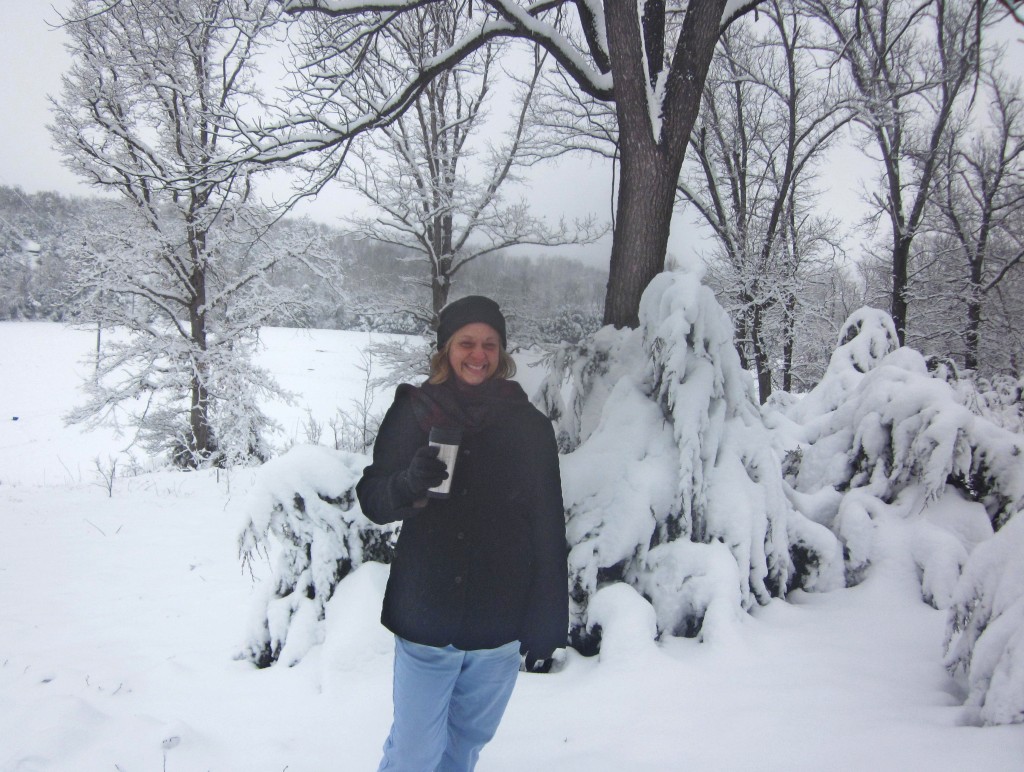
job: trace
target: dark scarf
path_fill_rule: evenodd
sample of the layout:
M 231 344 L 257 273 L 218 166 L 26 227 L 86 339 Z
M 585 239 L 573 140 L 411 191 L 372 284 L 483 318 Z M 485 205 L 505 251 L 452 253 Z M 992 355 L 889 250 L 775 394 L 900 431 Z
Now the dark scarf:
M 515 408 L 531 404 L 521 386 L 516 382 L 504 379 L 491 379 L 475 386 L 464 385 L 454 377 L 441 384 L 424 383 L 418 387 L 406 383 L 398 387 L 397 395 L 406 395 L 412 399 L 414 413 L 421 428 L 428 430 L 433 427 L 460 428 L 467 434 L 473 434 L 498 422 Z

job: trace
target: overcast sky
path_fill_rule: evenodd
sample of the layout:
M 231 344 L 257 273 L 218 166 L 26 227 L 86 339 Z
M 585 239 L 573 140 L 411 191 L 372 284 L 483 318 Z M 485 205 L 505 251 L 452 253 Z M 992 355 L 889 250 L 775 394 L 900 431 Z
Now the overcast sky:
M 69 58 L 63 48 L 64 32 L 50 28 L 46 22 L 55 23 L 59 18 L 53 7 L 64 8 L 68 3 L 64 0 L 35 0 L 31 2 L 5 2 L 0 38 L 0 163 L 0 184 L 23 187 L 26 191 L 55 190 L 66 192 L 87 192 L 72 174 L 61 166 L 59 157 L 50 147 L 50 138 L 44 127 L 49 121 L 47 94 L 56 94 L 59 88 L 60 76 L 68 68 Z
M 26 191 L 55 190 L 63 193 L 88 195 L 93 192 L 61 165 L 59 155 L 52 149 L 46 126 L 50 120 L 47 96 L 58 94 L 61 74 L 68 68 L 70 60 L 63 47 L 64 32 L 51 26 L 59 20 L 58 12 L 70 6 L 70 0 L 4 0 L 3 21 L 0 35 L 0 185 L 18 186 Z M 581 217 L 591 213 L 603 221 L 611 220 L 611 173 L 607 167 L 583 158 L 563 158 L 532 173 L 528 188 L 515 196 L 526 195 L 540 213 L 555 221 L 560 217 Z M 336 212 L 353 207 L 354 198 L 331 186 L 303 211 L 324 222 L 336 224 Z M 668 251 L 685 259 L 702 246 L 694 243 L 694 230 L 686 218 L 676 218 Z M 1007 26 L 1013 38 L 1008 56 L 1019 65 L 1006 67 L 1011 72 L 1024 73 L 1024 28 Z M 609 239 L 598 245 L 570 252 L 604 268 L 607 263 Z M 844 187 L 850 192 L 849 201 L 856 200 L 853 180 L 837 177 L 833 168 L 829 173 L 835 187 Z

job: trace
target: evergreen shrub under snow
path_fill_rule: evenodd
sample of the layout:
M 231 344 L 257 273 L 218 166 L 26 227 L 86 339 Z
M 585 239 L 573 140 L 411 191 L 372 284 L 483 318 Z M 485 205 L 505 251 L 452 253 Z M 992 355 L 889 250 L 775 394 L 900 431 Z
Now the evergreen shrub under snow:
M 946 666 L 966 686 L 968 706 L 977 709 L 981 722 L 987 724 L 1024 723 L 1024 517 L 1014 517 L 989 540 L 978 546 L 970 555 L 954 594 L 946 637 Z
M 364 468 L 371 461 L 367 456 L 318 446 L 298 446 L 263 466 L 245 507 L 247 515 L 239 537 L 239 552 L 244 564 L 255 572 L 255 564 L 261 556 L 269 561 L 272 575 L 258 600 L 243 655 L 262 668 L 279 661 L 293 666 L 311 647 L 323 641 L 325 609 L 340 581 L 367 560 L 389 563 L 394 552 L 395 526 L 376 526 L 361 514 L 354 490 Z
M 797 511 L 786 496 L 779 462 L 761 418 L 751 379 L 740 366 L 728 317 L 695 273 L 679 272 L 659 275 L 644 293 L 637 330 L 604 328 L 582 346 L 556 354 L 551 375 L 538 396 L 544 410 L 557 418 L 557 434 L 563 451 L 562 470 L 570 550 L 571 642 L 585 653 L 597 650 L 602 630 L 588 621 L 588 601 L 601 587 L 613 582 L 627 582 L 653 605 L 659 634 L 711 637 L 726 632 L 742 611 L 798 588 L 823 591 L 844 585 L 840 543 L 828 530 Z
M 798 509 L 836 533 L 843 545 L 848 582 L 861 581 L 883 548 L 875 534 L 878 523 L 895 519 L 905 526 L 907 550 L 920 578 L 922 598 L 937 608 L 948 608 L 947 666 L 968 688 L 968 704 L 976 707 L 985 723 L 1024 722 L 1024 570 L 1022 566 L 1024 518 L 1017 515 L 1024 505 L 1024 439 L 990 419 L 992 410 L 971 406 L 955 379 L 947 379 L 912 348 L 900 347 L 888 313 L 863 308 L 847 320 L 825 375 L 816 388 L 798 400 L 781 394 L 764 412 L 783 461 L 788 494 Z M 945 496 L 960 502 L 946 508 L 931 506 Z

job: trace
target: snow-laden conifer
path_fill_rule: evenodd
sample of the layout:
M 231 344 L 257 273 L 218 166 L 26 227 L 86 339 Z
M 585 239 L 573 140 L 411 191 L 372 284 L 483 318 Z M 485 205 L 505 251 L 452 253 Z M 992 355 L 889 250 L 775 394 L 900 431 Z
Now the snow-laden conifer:
M 562 472 L 567 511 L 572 602 L 571 640 L 584 651 L 596 649 L 598 634 L 587 618 L 589 598 L 609 581 L 630 583 L 654 605 L 660 633 L 709 636 L 720 633 L 739 612 L 796 588 L 825 590 L 843 586 L 842 559 L 838 542 L 827 530 L 800 514 L 785 495 L 780 466 L 762 421 L 749 374 L 741 370 L 728 317 L 695 273 L 679 272 L 659 275 L 644 294 L 638 330 L 605 328 L 577 350 L 578 356 L 557 355 L 552 376 L 540 389 L 539 402 L 559 416 L 558 435 L 563 448 L 573 450 L 563 457 Z M 574 384 L 567 408 L 562 392 L 565 379 Z
M 904 553 L 919 580 L 923 600 L 937 608 L 949 608 L 946 637 L 946 666 L 965 684 L 968 702 L 984 724 L 1024 723 L 1024 573 L 1020 561 L 1024 540 L 1021 510 L 1024 504 L 1024 444 L 1019 435 L 1001 427 L 1002 416 L 941 368 L 930 369 L 920 352 L 900 346 L 889 314 L 863 308 L 848 319 L 823 381 L 800 400 L 777 400 L 766 416 L 775 440 L 788 454 L 784 465 L 790 498 L 803 513 L 832 529 L 842 541 L 848 582 L 857 583 L 868 575 L 874 563 L 897 549 Z M 892 533 L 901 533 L 900 544 L 893 544 Z
M 956 590 L 947 628 L 946 663 L 950 672 L 965 684 L 968 693 L 966 704 L 976 709 L 982 722 L 986 724 L 1024 723 L 1024 560 L 1024 517 L 1014 518 L 990 539 L 979 545 L 969 558 Z
M 369 457 L 318 446 L 298 446 L 264 465 L 245 505 L 246 519 L 239 537 L 239 552 L 243 562 L 256 574 L 261 555 L 270 563 L 270 578 L 261 582 L 261 592 L 242 655 L 263 668 L 279 661 L 293 666 L 315 645 L 323 642 L 325 607 L 340 581 L 365 561 L 391 562 L 395 527 L 374 525 L 361 514 L 354 490 Z

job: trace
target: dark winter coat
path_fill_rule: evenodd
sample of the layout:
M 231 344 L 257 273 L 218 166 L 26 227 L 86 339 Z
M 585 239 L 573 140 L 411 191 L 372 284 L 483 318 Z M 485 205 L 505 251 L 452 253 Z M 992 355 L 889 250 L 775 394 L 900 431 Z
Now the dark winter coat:
M 420 388 L 402 385 L 382 422 L 374 448 L 372 464 L 366 468 L 356 490 L 364 513 L 375 523 L 403 521 L 383 605 L 382 622 L 391 632 L 416 643 L 441 647 L 450 644 L 462 650 L 494 648 L 518 639 L 529 654 L 544 659 L 566 642 L 568 622 L 566 537 L 556 442 L 550 422 L 528 400 L 518 383 L 505 381 L 468 388 L 451 383 Z M 427 445 L 430 425 L 459 425 L 463 432 L 449 499 L 412 499 L 401 477 L 417 449 Z M 465 396 L 486 392 L 500 396 L 478 404 Z

